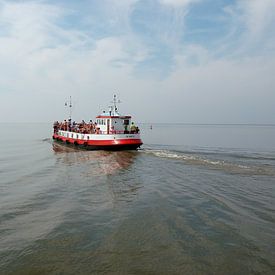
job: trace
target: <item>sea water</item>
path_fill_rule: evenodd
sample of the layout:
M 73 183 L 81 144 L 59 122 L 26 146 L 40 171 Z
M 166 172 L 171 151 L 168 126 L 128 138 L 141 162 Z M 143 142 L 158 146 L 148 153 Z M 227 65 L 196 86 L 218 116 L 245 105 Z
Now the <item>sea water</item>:
M 63 146 L 52 141 L 50 124 L 1 124 L 0 149 L 0 274 L 275 274 L 275 126 L 247 125 L 198 125 L 166 124 L 140 125 L 144 145 L 137 151 L 108 152 L 104 151 L 85 151 Z

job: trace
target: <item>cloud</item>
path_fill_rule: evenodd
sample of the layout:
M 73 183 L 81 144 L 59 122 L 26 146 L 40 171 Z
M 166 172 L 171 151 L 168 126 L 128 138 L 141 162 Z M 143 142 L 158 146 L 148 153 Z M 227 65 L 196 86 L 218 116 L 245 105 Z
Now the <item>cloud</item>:
M 174 6 L 179 7 L 186 7 L 191 4 L 194 3 L 198 2 L 200 0 L 160 0 L 160 1 L 162 4 Z
M 122 87 L 120 82 L 128 83 L 127 78 L 131 78 L 131 72 L 136 62 L 140 62 L 146 56 L 146 52 L 139 44 L 138 39 L 130 37 L 132 35 L 109 36 L 102 38 L 89 37 L 87 30 L 64 28 L 60 24 L 71 11 L 65 9 L 61 6 L 30 2 L 20 3 L 11 3 L 5 2 L 1 7 L 1 24 L 6 26 L 6 33 L 0 36 L 0 64 L 1 110 L 2 118 L 18 121 L 48 120 L 50 116 L 50 121 L 58 118 L 65 111 L 62 107 L 65 99 L 71 94 L 78 101 L 76 108 L 83 102 L 84 107 L 88 100 L 92 102 L 91 106 L 95 116 L 97 111 L 101 111 L 98 106 L 99 102 L 108 104 L 113 92 Z M 91 116 L 89 107 L 84 111 L 79 110 L 79 115 Z M 123 8 L 119 2 L 120 14 L 124 8 L 129 9 L 128 1 Z M 101 100 L 97 100 L 99 93 Z
M 0 112 L 2 120 L 17 121 L 49 121 L 65 118 L 64 100 L 73 95 L 75 119 L 92 118 L 108 105 L 113 93 L 118 93 L 123 102 L 121 107 L 123 113 L 131 113 L 141 121 L 167 122 L 176 119 L 167 116 L 167 112 L 173 114 L 178 122 L 272 122 L 272 118 L 275 81 L 272 73 L 275 69 L 274 44 L 272 27 L 274 18 L 272 1 L 263 1 L 259 4 L 254 1 L 242 1 L 229 5 L 225 3 L 211 18 L 215 24 L 225 24 L 229 31 L 209 38 L 209 34 L 202 32 L 199 41 L 188 39 L 188 31 L 196 31 L 200 26 L 189 22 L 189 18 L 202 19 L 195 6 L 203 5 L 202 1 L 169 1 L 152 1 L 146 2 L 126 1 L 98 1 L 82 6 L 65 2 L 54 4 L 44 1 L 1 1 L 0 8 Z M 213 31 L 213 27 L 206 18 L 202 25 Z M 186 7 L 197 2 L 190 11 L 187 18 Z M 259 21 L 259 27 L 252 19 Z M 225 10 L 221 18 L 220 10 Z
M 233 53 L 239 58 L 241 57 L 262 54 L 270 54 L 270 50 L 275 51 L 275 31 L 274 27 L 275 21 L 275 2 L 272 0 L 264 0 L 260 1 L 254 0 L 238 0 L 235 5 L 226 6 L 224 10 L 227 12 L 231 20 L 229 21 L 231 26 L 230 35 L 227 36 L 227 41 L 222 42 L 228 42 L 229 47 L 231 47 Z
M 275 2 L 272 0 L 264 0 L 260 1 L 254 0 L 249 0 L 244 1 L 239 1 L 238 6 L 243 12 L 243 19 L 249 33 L 256 36 L 261 34 L 270 29 L 271 25 L 273 25 L 275 18 Z

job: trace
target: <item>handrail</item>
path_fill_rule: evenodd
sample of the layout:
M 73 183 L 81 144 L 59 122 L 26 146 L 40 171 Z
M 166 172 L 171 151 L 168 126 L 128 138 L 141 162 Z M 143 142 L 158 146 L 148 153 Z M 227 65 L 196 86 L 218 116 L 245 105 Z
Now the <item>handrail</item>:
M 123 134 L 139 134 L 139 132 L 133 132 L 129 131 L 125 132 L 125 131 L 114 130 L 110 130 L 109 133 L 106 131 L 101 131 L 90 133 L 81 133 L 72 131 L 68 131 L 59 129 L 54 133 L 58 133 L 60 131 L 66 132 L 73 133 L 80 135 L 106 135 Z

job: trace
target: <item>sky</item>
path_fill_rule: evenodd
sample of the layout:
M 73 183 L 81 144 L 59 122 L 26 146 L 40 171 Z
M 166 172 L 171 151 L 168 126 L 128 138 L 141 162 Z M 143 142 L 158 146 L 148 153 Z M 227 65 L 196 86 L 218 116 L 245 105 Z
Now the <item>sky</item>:
M 73 120 L 88 120 L 107 109 L 115 93 L 122 102 L 119 107 L 121 114 L 132 115 L 135 121 L 154 123 L 242 123 L 275 124 L 275 0 L 78 0 L 38 0 L 34 1 L 14 0 L 0 0 L 0 122 L 50 122 L 67 118 L 69 112 L 64 103 L 72 96 L 73 102 Z

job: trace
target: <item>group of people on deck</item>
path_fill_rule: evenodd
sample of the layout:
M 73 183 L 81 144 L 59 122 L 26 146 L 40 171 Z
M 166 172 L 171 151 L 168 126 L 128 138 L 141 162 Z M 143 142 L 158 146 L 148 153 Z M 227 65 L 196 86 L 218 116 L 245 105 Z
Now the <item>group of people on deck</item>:
M 54 132 L 58 132 L 58 130 L 68 131 L 73 132 L 85 134 L 93 134 L 95 133 L 97 128 L 97 124 L 96 122 L 94 123 L 90 120 L 89 124 L 88 122 L 87 124 L 83 119 L 81 123 L 77 123 L 74 121 L 72 122 L 69 118 L 68 122 L 67 120 L 65 120 L 62 122 L 55 121 L 53 126 L 54 128 Z
M 87 124 L 83 119 L 81 123 L 76 123 L 74 120 L 73 122 L 69 119 L 70 120 L 65 120 L 62 122 L 55 121 L 53 125 L 54 131 L 54 133 L 56 133 L 60 130 L 78 133 L 85 134 L 100 134 L 100 127 L 98 127 L 97 123 L 90 120 Z M 130 132 L 128 128 L 129 127 L 125 127 L 124 133 L 139 133 L 139 128 L 132 122 L 131 126 L 130 127 Z M 110 129 L 110 133 L 115 133 L 112 126 L 112 129 Z

